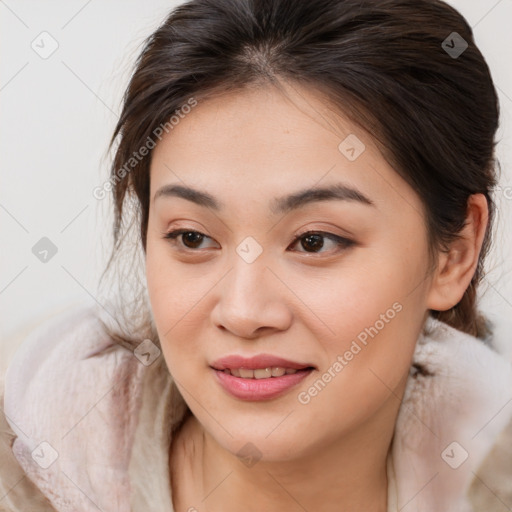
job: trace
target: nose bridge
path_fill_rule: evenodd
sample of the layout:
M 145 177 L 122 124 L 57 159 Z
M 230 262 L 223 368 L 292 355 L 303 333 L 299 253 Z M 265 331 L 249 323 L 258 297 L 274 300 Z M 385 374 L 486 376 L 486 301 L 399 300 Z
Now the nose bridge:
M 215 322 L 218 326 L 222 326 L 241 337 L 252 337 L 255 331 L 264 327 L 282 329 L 286 328 L 290 320 L 291 315 L 282 296 L 282 285 L 279 281 L 267 267 L 270 263 L 261 246 L 253 239 L 246 239 L 238 245 L 231 261 L 231 269 L 222 283 L 218 302 L 213 313 Z
M 223 295 L 229 300 L 234 301 L 234 305 L 241 311 L 245 308 L 259 308 L 268 302 L 269 297 L 265 295 L 269 293 L 272 286 L 268 279 L 270 273 L 267 268 L 268 260 L 267 254 L 263 254 L 263 248 L 253 237 L 247 237 L 237 246 L 232 259 L 232 269 L 229 278 L 229 284 L 223 291 Z

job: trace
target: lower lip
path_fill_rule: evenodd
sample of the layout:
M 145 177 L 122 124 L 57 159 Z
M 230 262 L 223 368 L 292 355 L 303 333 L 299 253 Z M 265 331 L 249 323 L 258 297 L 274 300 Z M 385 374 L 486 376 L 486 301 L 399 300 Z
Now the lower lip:
M 220 370 L 213 370 L 215 373 L 219 382 L 224 389 L 233 396 L 240 399 L 250 401 L 260 401 L 275 398 L 285 393 L 298 384 L 312 372 L 312 369 L 298 371 L 294 374 L 287 374 L 280 377 L 273 377 L 261 379 L 246 379 L 237 377 Z

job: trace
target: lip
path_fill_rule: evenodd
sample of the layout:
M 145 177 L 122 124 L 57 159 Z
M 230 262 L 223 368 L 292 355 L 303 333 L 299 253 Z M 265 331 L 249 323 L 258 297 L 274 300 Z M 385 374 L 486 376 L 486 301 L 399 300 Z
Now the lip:
M 226 356 L 214 362 L 211 367 L 217 381 L 226 392 L 238 399 L 249 401 L 260 401 L 273 399 L 283 395 L 301 382 L 315 369 L 313 365 L 296 362 L 268 354 L 262 354 L 248 358 L 237 355 Z M 225 369 L 240 368 L 253 369 L 259 369 L 268 367 L 282 367 L 296 369 L 296 373 L 288 374 L 278 377 L 272 377 L 261 379 L 244 379 L 224 372 Z
M 282 367 L 300 370 L 307 368 L 314 367 L 312 364 L 295 362 L 269 354 L 261 354 L 248 358 L 238 355 L 232 355 L 226 356 L 215 361 L 211 366 L 214 370 L 220 370 L 236 368 L 254 369 L 258 369 L 270 367 Z

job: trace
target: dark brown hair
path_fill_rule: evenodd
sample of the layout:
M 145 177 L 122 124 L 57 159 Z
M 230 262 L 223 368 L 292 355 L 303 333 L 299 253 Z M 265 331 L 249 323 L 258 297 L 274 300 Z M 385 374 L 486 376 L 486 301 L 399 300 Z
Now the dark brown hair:
M 111 141 L 116 147 L 111 171 L 115 207 L 114 254 L 123 240 L 122 227 L 128 201 L 135 205 L 140 241 L 145 252 L 149 204 L 151 152 L 120 178 L 119 171 L 148 139 L 193 97 L 198 101 L 223 93 L 261 84 L 279 85 L 280 80 L 311 87 L 323 92 L 335 108 L 361 126 L 374 137 L 387 160 L 418 194 L 425 208 L 427 229 L 432 249 L 445 249 L 459 234 L 465 223 L 468 199 L 471 194 L 482 193 L 488 200 L 490 220 L 475 274 L 461 301 L 449 311 L 430 313 L 461 331 L 482 337 L 487 334 L 485 319 L 476 310 L 476 291 L 483 272 L 483 260 L 489 248 L 494 208 L 491 192 L 496 183 L 494 152 L 499 113 L 497 96 L 487 64 L 475 44 L 470 26 L 456 10 L 439 0 L 192 0 L 178 6 L 146 41 L 124 96 L 122 112 Z M 456 46 L 460 49 L 467 43 L 467 47 L 459 56 L 449 51 Z

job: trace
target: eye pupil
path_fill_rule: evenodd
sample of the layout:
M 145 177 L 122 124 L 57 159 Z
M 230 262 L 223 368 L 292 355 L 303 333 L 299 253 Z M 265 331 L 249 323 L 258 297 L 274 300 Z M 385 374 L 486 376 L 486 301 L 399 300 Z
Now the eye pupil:
M 307 250 L 306 246 L 307 245 L 311 244 L 313 249 L 313 250 L 320 249 L 324 246 L 323 240 L 323 236 L 318 234 L 311 234 L 313 235 L 308 235 L 302 239 L 304 240 L 302 241 L 307 241 L 305 246 L 304 242 L 301 244 L 303 248 Z
M 188 247 L 191 248 L 195 248 L 195 244 L 200 245 L 200 244 L 202 240 L 203 236 L 201 233 L 195 232 L 187 232 L 182 234 L 184 244 Z M 192 247 L 189 246 L 188 243 L 192 243 Z

